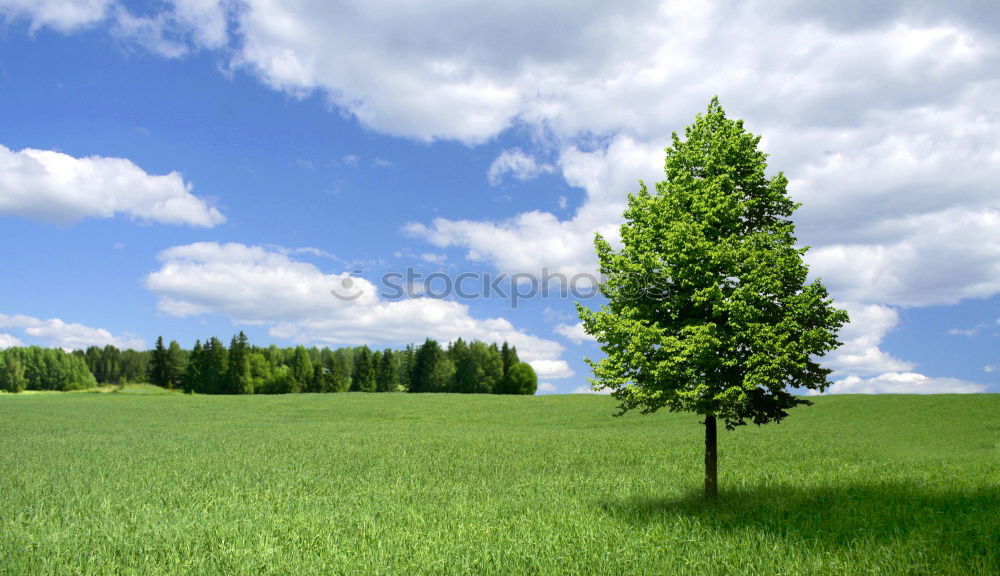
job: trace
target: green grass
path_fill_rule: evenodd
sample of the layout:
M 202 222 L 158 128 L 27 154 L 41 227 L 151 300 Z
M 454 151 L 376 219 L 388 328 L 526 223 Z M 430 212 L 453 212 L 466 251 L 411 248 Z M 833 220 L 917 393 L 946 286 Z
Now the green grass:
M 612 418 L 613 400 L 594 396 L 519 397 L 383 394 L 290 395 L 271 397 L 213 397 L 177 395 L 69 394 L 0 397 L 0 574 L 819 574 L 999 574 L 1000 566 L 1000 396 L 892 396 L 820 398 L 815 406 L 796 409 L 784 423 L 720 433 L 721 503 L 707 506 L 700 501 L 703 462 L 702 429 L 696 416 L 676 413 Z
M 150 384 L 140 383 L 134 384 L 114 385 L 110 384 L 97 387 L 68 391 L 64 392 L 51 390 L 24 390 L 17 395 L 25 395 L 29 396 L 40 395 L 58 395 L 63 396 L 67 395 L 88 394 L 106 394 L 110 393 L 134 395 L 172 395 L 183 394 L 178 390 L 171 390 Z M 0 394 L 7 394 L 7 391 L 0 391 Z

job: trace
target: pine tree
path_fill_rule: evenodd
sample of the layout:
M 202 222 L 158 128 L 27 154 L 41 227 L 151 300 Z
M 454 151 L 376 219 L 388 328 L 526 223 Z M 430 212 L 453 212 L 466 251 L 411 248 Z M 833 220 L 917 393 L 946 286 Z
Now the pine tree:
M 386 349 L 381 354 L 378 361 L 377 376 L 377 391 L 382 392 L 391 392 L 395 391 L 398 384 L 398 377 L 395 356 L 392 350 Z
M 248 340 L 244 332 L 240 331 L 238 335 L 232 338 L 228 352 L 228 358 L 226 380 L 226 392 L 232 394 L 253 394 L 253 381 L 251 377 Z
M 203 350 L 200 340 L 197 340 L 188 358 L 188 364 L 182 382 L 182 387 L 184 391 L 188 393 L 201 392 L 202 373 L 201 369 L 204 363 Z
M 151 360 L 149 367 L 149 382 L 155 385 L 165 388 L 170 387 L 170 375 L 168 351 L 164 345 L 162 336 L 158 336 L 155 346 L 153 350 Z
M 167 384 L 169 388 L 179 388 L 182 384 L 187 366 L 188 360 L 187 354 L 176 341 L 172 340 L 169 345 L 167 351 L 167 360 L 166 364 L 167 372 Z
M 510 345 L 505 341 L 502 346 L 501 351 L 503 366 L 503 372 L 505 376 L 513 365 L 517 364 L 520 361 L 515 347 Z
M 352 376 L 351 391 L 373 392 L 376 390 L 376 369 L 375 360 L 371 351 L 367 346 L 362 346 L 354 356 L 354 370 Z

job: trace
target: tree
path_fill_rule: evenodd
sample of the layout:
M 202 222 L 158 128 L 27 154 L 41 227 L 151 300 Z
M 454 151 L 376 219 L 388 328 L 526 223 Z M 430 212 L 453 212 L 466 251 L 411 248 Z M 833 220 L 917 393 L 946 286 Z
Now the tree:
M 468 350 L 456 363 L 456 370 L 454 378 L 456 386 L 454 391 L 464 393 L 490 393 L 499 389 L 500 383 L 503 378 L 503 368 L 501 355 L 495 347 L 491 347 L 480 341 L 474 341 L 468 346 Z
M 187 354 L 175 340 L 172 340 L 167 348 L 166 361 L 167 386 L 171 388 L 181 388 L 188 362 Z
M 376 389 L 380 392 L 395 392 L 398 382 L 398 373 L 396 361 L 394 354 L 391 349 L 385 349 L 379 356 L 376 352 L 378 363 L 376 377 Z
M 501 385 L 497 393 L 504 394 L 510 394 L 533 395 L 537 389 L 537 376 L 534 370 L 529 364 L 518 362 L 510 367 L 507 373 L 503 378 Z
M 436 340 L 428 338 L 416 351 L 414 357 L 412 378 L 409 392 L 446 392 L 452 380 L 455 369 L 454 364 Z
M 307 349 L 303 346 L 297 346 L 294 350 L 290 366 L 293 383 L 291 391 L 298 392 L 311 388 L 311 380 L 314 374 L 312 359 Z
M 717 418 L 729 429 L 751 422 L 760 425 L 787 417 L 787 409 L 810 402 L 789 392 L 789 387 L 824 391 L 830 371 L 819 366 L 818 359 L 838 346 L 837 331 L 848 319 L 847 313 L 836 308 L 820 280 L 806 283 L 808 269 L 802 257 L 807 248 L 797 248 L 791 216 L 798 206 L 786 194 L 787 179 L 781 172 L 769 178 L 765 173 L 767 155 L 757 149 L 760 138 L 745 131 L 741 120 L 728 120 L 717 99 L 712 100 L 705 115 L 698 115 L 682 141 L 675 132 L 666 151 L 665 177 L 652 195 L 641 181 L 639 194 L 629 196 L 621 232 L 621 247 L 618 251 L 598 233 L 595 242 L 601 272 L 607 277 L 600 289 L 609 302 L 595 312 L 577 304 L 585 330 L 600 341 L 606 357 L 592 365 L 594 388 L 609 389 L 620 403 L 619 414 L 635 408 L 646 414 L 661 409 L 694 412 L 705 417 L 705 498 L 717 498 Z
M 200 340 L 197 340 L 190 354 L 187 368 L 182 381 L 182 388 L 186 393 L 202 392 L 202 368 L 204 364 L 204 352 Z
M 165 388 L 170 387 L 169 357 L 168 351 L 164 344 L 162 336 L 158 336 L 153 350 L 149 367 L 149 382 L 155 385 Z
M 205 345 L 202 354 L 202 363 L 200 369 L 203 391 L 210 394 L 226 394 L 227 383 L 226 379 L 228 367 L 228 351 L 225 345 L 217 337 L 210 337 Z
M 15 393 L 22 392 L 26 387 L 27 383 L 25 375 L 24 367 L 16 350 L 8 350 L 0 356 L 0 389 Z
M 363 346 L 359 348 L 354 356 L 354 366 L 350 390 L 353 391 L 372 392 L 376 391 L 376 366 L 377 360 L 367 346 Z
M 517 354 L 516 347 L 510 345 L 505 341 L 502 346 L 501 350 L 501 354 L 503 365 L 503 374 L 506 375 L 511 367 L 519 362 L 519 359 Z
M 251 371 L 248 339 L 244 332 L 240 331 L 238 335 L 232 338 L 228 352 L 228 358 L 226 378 L 226 392 L 232 394 L 252 394 L 254 382 Z

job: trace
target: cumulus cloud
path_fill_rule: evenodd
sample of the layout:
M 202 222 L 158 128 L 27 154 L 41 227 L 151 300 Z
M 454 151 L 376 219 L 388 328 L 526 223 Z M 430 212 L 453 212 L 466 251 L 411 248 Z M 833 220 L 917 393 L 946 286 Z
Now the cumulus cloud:
M 870 394 L 879 393 L 902 394 L 940 394 L 953 393 L 958 394 L 981 393 L 986 391 L 986 386 L 953 378 L 934 378 L 912 372 L 890 372 L 869 378 L 863 378 L 856 376 L 852 376 L 836 381 L 826 392 L 830 394 Z
M 43 27 L 49 27 L 62 32 L 69 32 L 94 25 L 105 19 L 113 0 L 0 0 L 0 15 L 6 20 L 26 20 L 30 22 L 31 31 L 35 31 Z
M 197 243 L 169 248 L 158 255 L 163 265 L 145 278 L 145 284 L 158 298 L 157 309 L 168 315 L 182 317 L 216 314 L 228 317 L 235 323 L 267 326 L 272 336 L 297 342 L 335 345 L 359 343 L 397 345 L 420 342 L 427 337 L 449 342 L 459 337 L 494 342 L 506 341 L 517 347 L 520 357 L 533 366 L 540 377 L 548 379 L 564 378 L 573 375 L 567 363 L 559 358 L 564 348 L 557 342 L 543 339 L 518 330 L 505 318 L 474 319 L 466 305 L 441 299 L 423 298 L 389 301 L 382 299 L 376 286 L 364 278 L 352 277 L 348 273 L 328 274 L 309 263 L 291 259 L 291 251 L 238 244 Z
M 57 347 L 69 350 L 86 348 L 93 345 L 98 346 L 112 345 L 121 348 L 145 349 L 145 344 L 142 339 L 129 335 L 115 336 L 105 329 L 89 327 L 81 324 L 69 323 L 57 318 L 40 319 L 24 315 L 10 315 L 0 314 L 0 329 L 7 330 L 18 329 L 25 335 L 39 341 L 45 346 Z M 0 347 L 21 345 L 21 340 L 9 334 L 0 334 Z
M 560 324 L 555 327 L 555 332 L 578 344 L 585 342 L 596 342 L 596 338 L 585 331 L 582 322 L 574 324 Z
M 587 394 L 610 395 L 612 390 L 602 389 L 604 390 L 595 390 L 589 386 L 581 386 L 574 388 L 571 392 L 571 394 Z
M 597 264 L 593 246 L 594 235 L 597 231 L 613 242 L 617 239 L 620 216 L 625 206 L 626 192 L 637 192 L 639 178 L 652 179 L 662 170 L 663 152 L 659 146 L 641 144 L 627 136 L 618 136 L 604 149 L 586 151 L 574 146 L 563 151 L 558 162 L 567 183 L 585 190 L 587 199 L 571 220 L 562 220 L 552 212 L 530 211 L 501 222 L 437 218 L 431 224 L 409 223 L 403 231 L 440 247 L 465 247 L 467 259 L 488 262 L 508 273 L 526 272 L 541 275 L 544 270 L 569 276 L 596 273 Z
M 849 303 L 839 305 L 847 310 L 850 316 L 850 323 L 842 328 L 839 339 L 844 343 L 823 362 L 825 366 L 834 370 L 837 376 L 869 376 L 882 373 L 908 371 L 914 368 L 913 364 L 892 356 L 881 350 L 880 345 L 885 337 L 898 323 L 898 311 L 892 308 L 880 305 L 866 305 Z
M 499 186 L 503 181 L 504 177 L 508 175 L 520 181 L 530 180 L 544 173 L 551 173 L 555 168 L 548 164 L 540 163 L 533 157 L 526 154 L 518 148 L 508 150 L 504 150 L 491 164 L 487 172 L 488 181 L 493 186 Z
M 0 349 L 23 346 L 23 342 L 19 339 L 11 334 L 5 333 L 0 333 Z
M 538 384 L 537 391 L 543 393 L 553 393 L 557 391 L 557 387 L 553 384 L 548 382 L 539 382 Z
M 87 218 L 110 218 L 120 214 L 137 220 L 205 227 L 212 227 L 225 221 L 225 217 L 215 208 L 191 193 L 192 185 L 185 182 L 178 172 L 162 175 L 150 175 L 128 159 L 93 156 L 78 158 L 56 151 L 29 149 L 14 151 L 0 145 L 0 213 L 60 223 L 68 223 Z

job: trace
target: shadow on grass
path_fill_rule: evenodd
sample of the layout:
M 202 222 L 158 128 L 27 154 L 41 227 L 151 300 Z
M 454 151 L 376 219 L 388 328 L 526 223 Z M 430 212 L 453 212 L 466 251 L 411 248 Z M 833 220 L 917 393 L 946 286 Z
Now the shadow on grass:
M 603 510 L 614 517 L 636 524 L 674 522 L 683 519 L 695 519 L 707 530 L 723 532 L 751 529 L 794 540 L 816 541 L 824 545 L 853 547 L 863 543 L 884 543 L 910 540 L 949 554 L 959 554 L 995 565 L 1000 562 L 1000 486 L 972 491 L 947 491 L 925 490 L 913 485 L 885 483 L 876 485 L 863 484 L 822 487 L 769 486 L 723 490 L 717 503 L 704 503 L 700 491 L 673 498 L 634 498 L 602 502 Z

